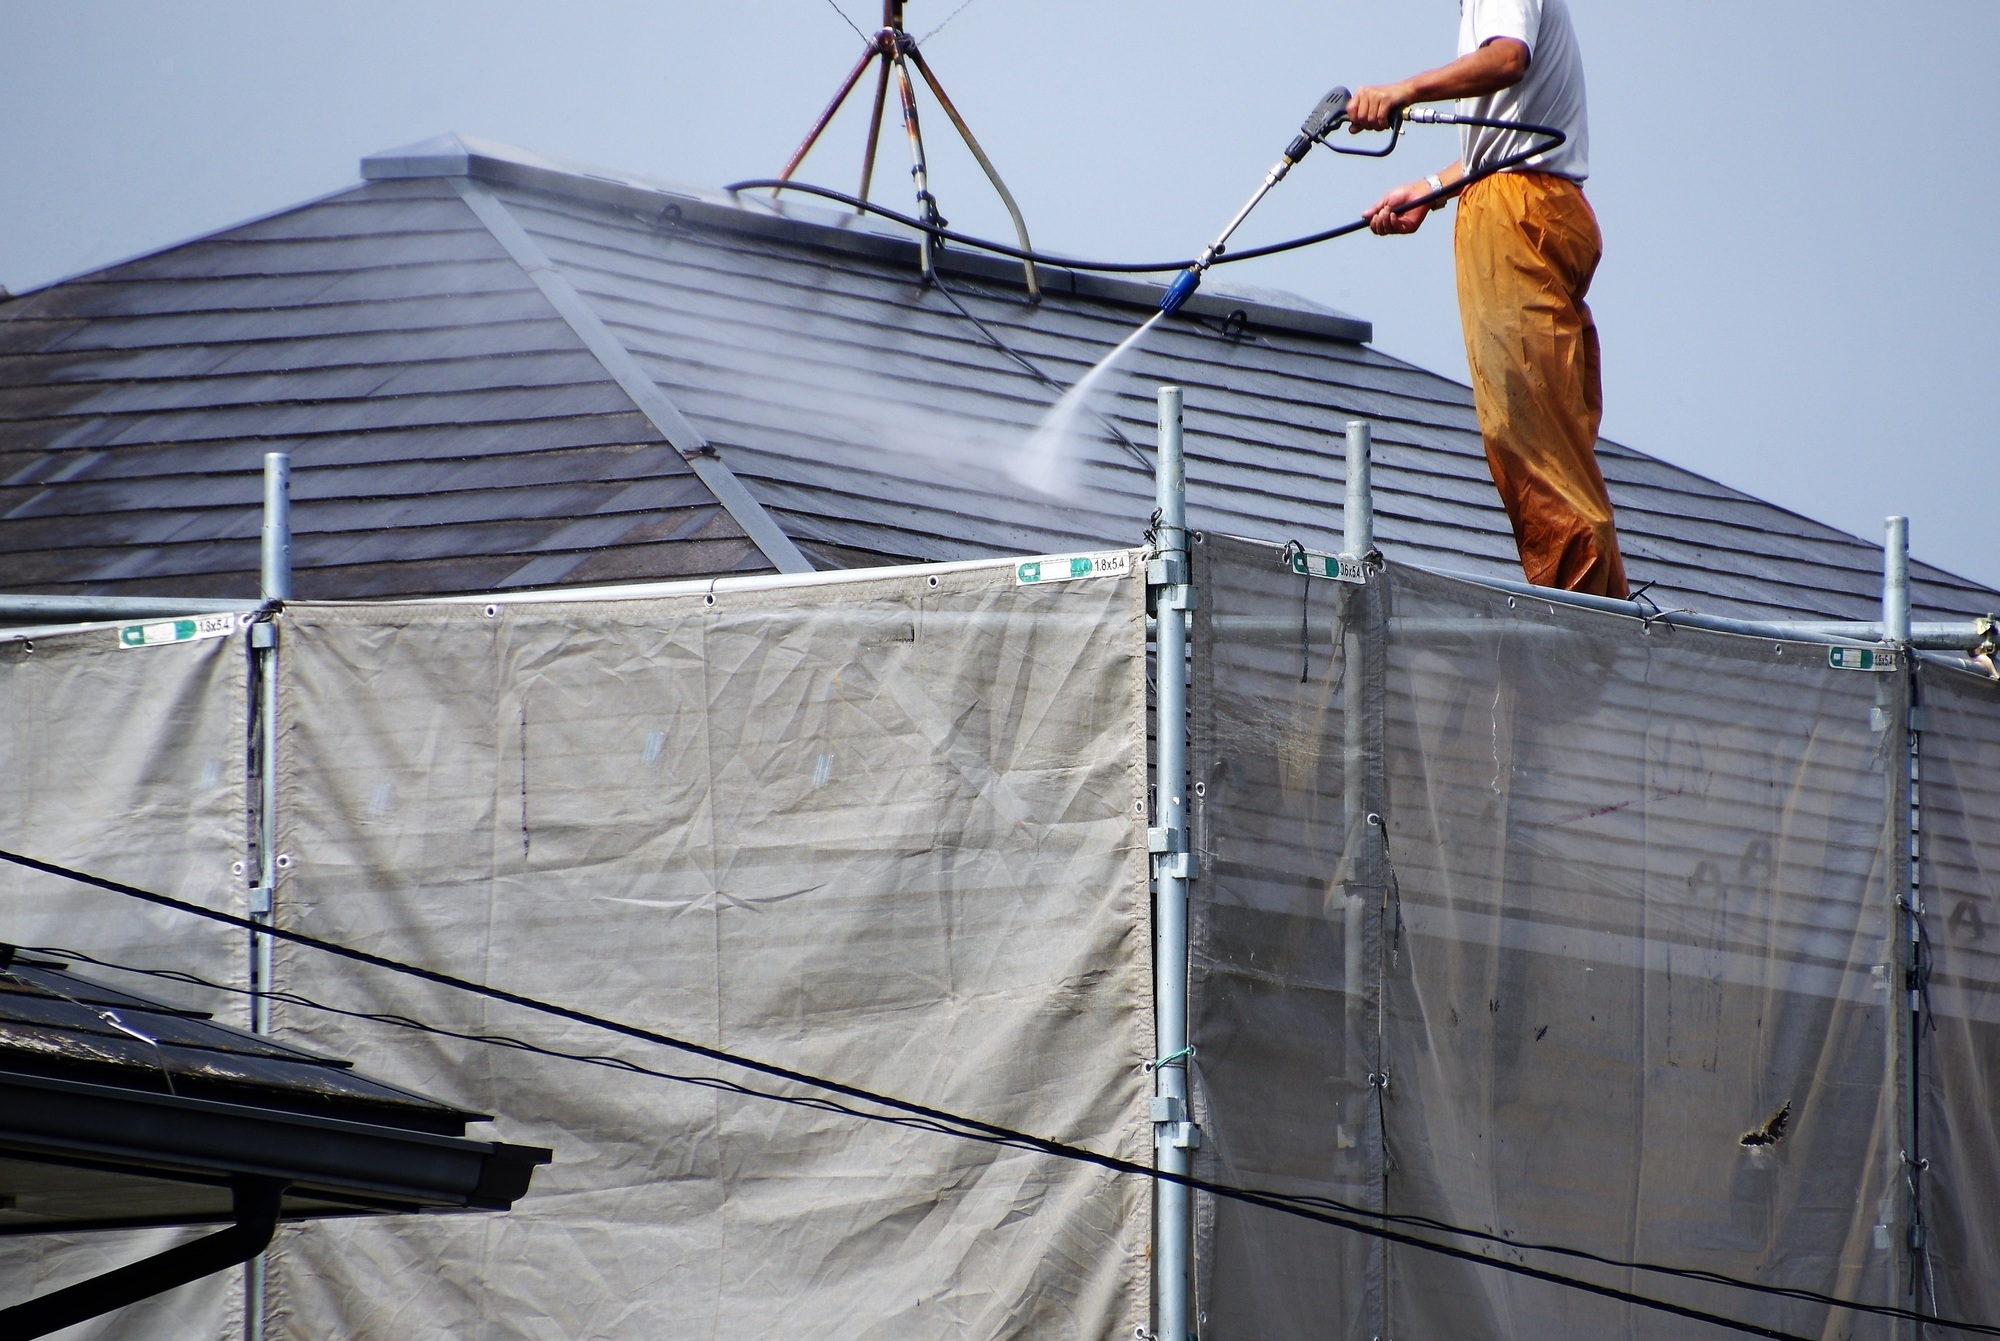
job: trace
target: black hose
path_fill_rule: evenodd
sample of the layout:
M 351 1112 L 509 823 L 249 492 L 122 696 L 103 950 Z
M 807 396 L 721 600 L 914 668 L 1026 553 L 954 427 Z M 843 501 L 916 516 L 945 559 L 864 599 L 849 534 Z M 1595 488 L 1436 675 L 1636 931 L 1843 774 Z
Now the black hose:
M 1142 274 L 1185 270 L 1196 263 L 1194 258 L 1156 263 L 1100 262 L 1051 255 L 953 231 L 833 189 L 786 179 L 749 179 L 724 186 L 729 193 L 763 189 L 794 191 L 838 202 L 860 211 L 880 216 L 941 240 L 1025 261 L 1083 272 Z M 1567 134 L 1545 125 L 1454 115 L 1450 123 L 1526 132 L 1547 140 L 1468 175 L 1460 181 L 1405 204 L 1395 212 L 1399 214 L 1433 205 L 1479 181 L 1563 146 Z M 1323 231 L 1264 246 L 1219 254 L 1211 264 L 1219 265 L 1278 254 L 1332 240 L 1368 228 L 1366 217 Z

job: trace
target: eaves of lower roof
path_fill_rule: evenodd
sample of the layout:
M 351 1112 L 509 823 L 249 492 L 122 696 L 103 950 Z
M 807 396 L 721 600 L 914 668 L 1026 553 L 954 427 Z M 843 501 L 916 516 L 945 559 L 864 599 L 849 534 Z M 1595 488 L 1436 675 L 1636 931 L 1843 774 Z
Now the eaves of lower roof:
M 0 1073 L 0 1156 L 125 1170 L 140 1176 L 210 1180 L 248 1176 L 278 1180 L 298 1189 L 388 1210 L 463 1209 L 504 1210 L 527 1191 L 534 1169 L 552 1159 L 549 1149 L 439 1135 L 394 1127 L 45 1077 Z

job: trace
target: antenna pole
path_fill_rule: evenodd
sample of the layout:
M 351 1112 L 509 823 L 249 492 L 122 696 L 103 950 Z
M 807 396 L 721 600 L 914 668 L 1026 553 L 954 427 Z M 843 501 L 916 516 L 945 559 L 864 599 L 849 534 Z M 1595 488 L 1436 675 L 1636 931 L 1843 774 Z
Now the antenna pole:
M 864 159 L 858 196 L 864 203 L 868 198 L 886 102 L 891 62 L 889 54 L 882 50 L 879 35 L 876 48 L 880 59 L 869 129 L 865 143 Z
M 929 67 L 913 40 L 907 52 L 929 88 L 999 195 L 1012 220 L 1021 249 L 1029 253 L 1033 250 L 1023 216 L 1005 183 Z M 1034 261 L 1023 259 L 1025 279 L 1031 303 L 1039 303 L 1041 295 Z
M 779 175 L 779 180 L 788 181 L 823 134 L 832 120 L 853 90 L 869 64 L 879 53 L 879 43 L 872 38 L 853 68 Z M 867 192 L 864 183 L 863 196 Z
M 928 168 L 909 65 L 913 64 L 998 194 L 1011 219 L 1022 250 L 1033 251 L 1024 217 L 1014 197 L 905 28 L 905 0 L 883 0 L 882 27 L 867 39 L 863 52 L 775 180 L 789 182 L 851 95 L 871 62 L 878 64 L 874 95 L 864 147 L 857 212 L 866 213 L 881 134 L 892 72 L 897 82 L 900 106 L 912 157 L 912 172 L 920 215 L 927 224 L 942 228 L 944 221 L 928 184 Z M 927 232 L 920 240 L 920 265 L 926 280 L 933 275 L 937 241 Z M 1023 269 L 1030 303 L 1038 303 L 1042 297 L 1035 261 L 1023 258 Z
M 920 218 L 927 224 L 942 226 L 935 199 L 928 187 L 927 163 L 922 139 L 914 90 L 903 46 L 907 40 L 899 31 L 898 44 L 893 57 L 903 120 L 912 160 L 911 172 Z M 926 232 L 919 239 L 921 271 L 927 280 L 932 274 L 934 266 L 934 239 Z

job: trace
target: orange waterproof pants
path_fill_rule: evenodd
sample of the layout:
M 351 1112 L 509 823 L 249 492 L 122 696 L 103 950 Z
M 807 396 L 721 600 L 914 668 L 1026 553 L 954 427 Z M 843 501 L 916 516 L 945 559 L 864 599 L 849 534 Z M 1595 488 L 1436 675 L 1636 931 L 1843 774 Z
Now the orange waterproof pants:
M 1461 196 L 1455 234 L 1458 293 L 1476 407 L 1489 465 L 1514 531 L 1525 575 L 1531 583 L 1621 598 L 1629 593 L 1607 492 L 1594 452 L 1602 411 L 1598 335 L 1585 298 L 1603 247 L 1595 216 L 1577 183 L 1550 174 L 1506 172 L 1474 182 Z

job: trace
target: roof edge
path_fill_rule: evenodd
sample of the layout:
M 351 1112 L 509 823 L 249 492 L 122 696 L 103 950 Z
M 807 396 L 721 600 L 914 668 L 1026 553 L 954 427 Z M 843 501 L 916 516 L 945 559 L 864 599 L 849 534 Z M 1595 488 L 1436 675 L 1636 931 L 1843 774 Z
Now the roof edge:
M 637 214 L 663 224 L 691 225 L 770 238 L 798 245 L 916 266 L 919 242 L 914 232 L 891 222 L 755 195 L 689 187 L 614 170 L 554 160 L 512 146 L 448 133 L 363 158 L 360 170 L 365 181 L 466 178 L 545 192 Z M 1372 342 L 1373 323 L 1270 291 L 1236 293 L 1212 283 L 1189 298 L 1185 311 L 1219 320 L 1241 319 L 1252 325 L 1352 343 Z M 1037 275 L 1044 290 L 1137 309 L 1157 309 L 1165 284 L 1041 265 Z M 946 247 L 937 256 L 939 269 L 1026 292 L 1020 263 L 999 255 Z

